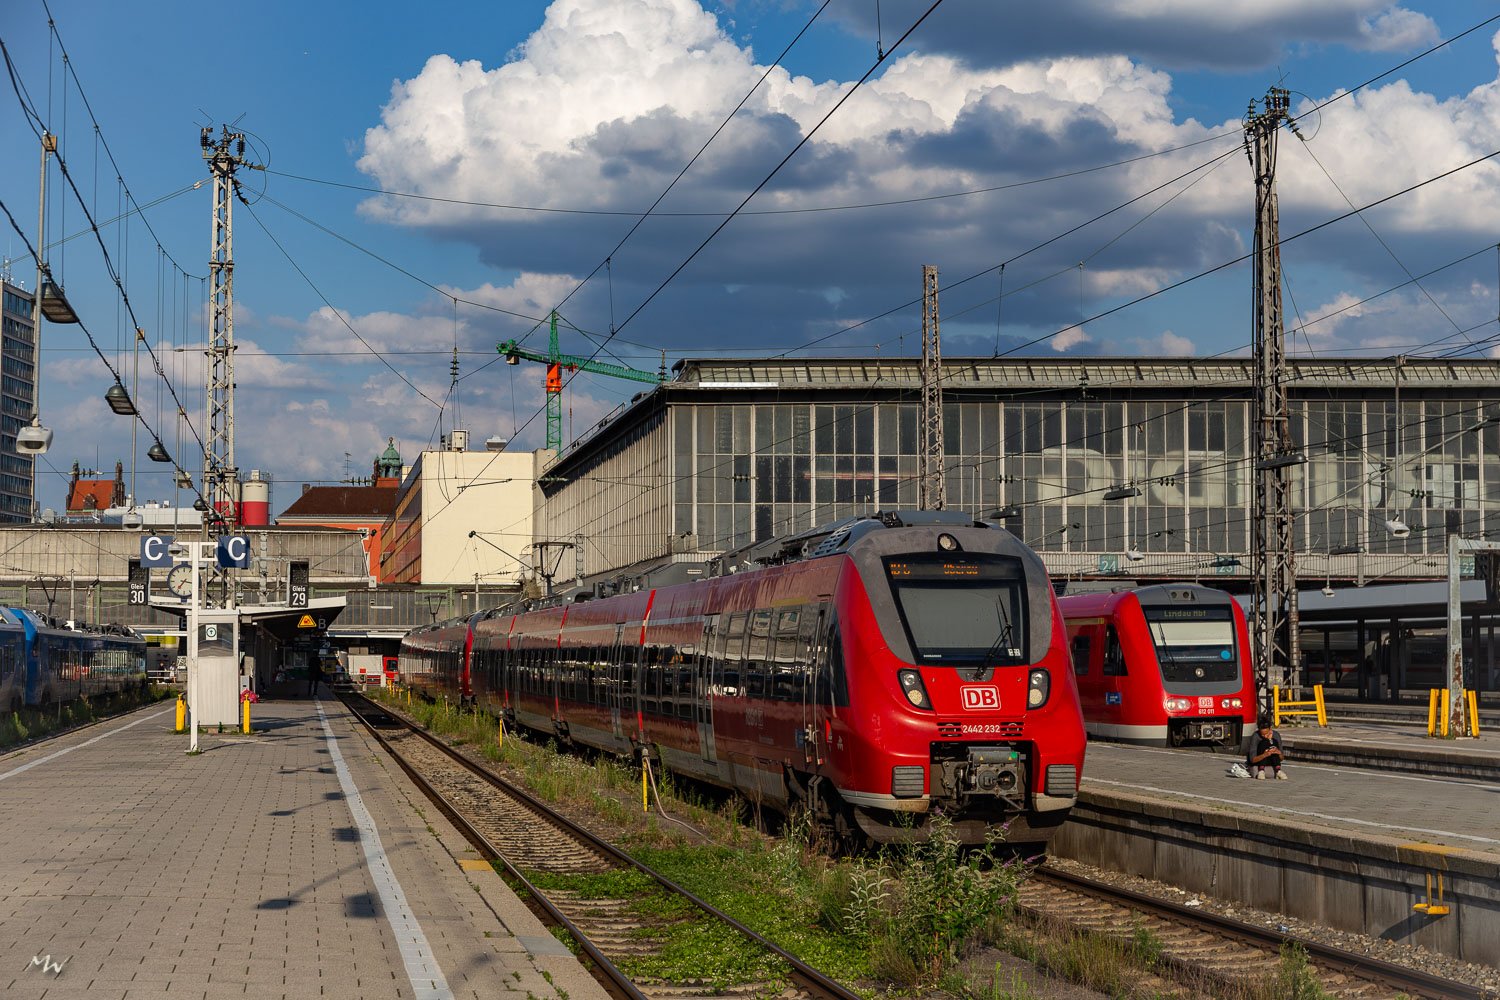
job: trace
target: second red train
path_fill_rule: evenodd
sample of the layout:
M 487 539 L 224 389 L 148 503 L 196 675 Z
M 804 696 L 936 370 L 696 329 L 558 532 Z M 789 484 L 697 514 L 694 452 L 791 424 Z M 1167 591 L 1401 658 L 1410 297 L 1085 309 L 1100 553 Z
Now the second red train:
M 1237 747 L 1256 719 L 1257 701 L 1245 614 L 1237 601 L 1228 593 L 1196 585 L 1169 584 L 1118 592 L 1066 596 L 1058 600 L 1066 625 L 1088 735 L 1125 743 L 1162 746 L 1213 744 Z

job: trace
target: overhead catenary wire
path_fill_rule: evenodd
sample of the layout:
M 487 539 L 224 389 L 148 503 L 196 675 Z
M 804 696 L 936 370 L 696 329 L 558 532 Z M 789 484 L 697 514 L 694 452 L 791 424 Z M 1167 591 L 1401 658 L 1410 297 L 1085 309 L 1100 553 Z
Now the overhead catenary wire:
M 767 217 L 865 211 L 958 199 L 1013 190 L 1081 177 L 1183 151 L 1231 137 L 1238 140 L 1239 132 L 1218 133 L 1178 145 L 1096 165 L 989 186 L 896 199 L 833 205 L 767 209 L 747 209 L 739 214 L 746 216 Z M 339 188 L 377 195 L 470 207 L 532 213 L 634 218 L 643 218 L 648 214 L 663 218 L 719 218 L 724 211 L 670 211 L 589 209 L 506 204 L 418 194 L 306 176 L 282 171 L 268 170 L 268 174 L 308 183 Z
M 103 237 L 69 168 L 64 155 L 60 149 L 51 154 L 58 164 L 59 170 L 89 224 L 89 228 L 100 250 L 104 263 L 134 329 L 143 329 L 124 286 L 123 279 L 104 241 Z M 204 445 L 186 412 L 158 356 L 148 340 L 144 342 L 157 376 L 164 381 L 190 431 L 202 450 Z M 9 52 L 4 49 L 4 41 L 0 38 L 0 49 L 11 72 L 13 86 L 16 80 Z M 22 107 L 27 113 L 27 121 L 34 131 L 41 120 L 31 117 L 35 113 L 22 102 Z M 27 245 L 36 260 L 42 260 L 39 248 L 32 247 L 28 238 Z M 22 92 L 17 88 L 17 95 L 20 100 Z M 20 231 L 11 217 L 12 225 Z
M 241 203 L 262 231 L 319 299 L 324 303 L 338 320 L 360 343 L 366 350 L 419 396 L 441 410 L 443 405 L 426 393 L 390 362 L 383 353 L 370 344 L 347 319 L 342 310 L 336 308 L 273 232 L 268 228 L 250 203 L 241 196 Z M 235 191 L 238 195 L 238 184 Z
M 76 325 L 82 330 L 92 349 L 116 383 L 122 383 L 122 375 L 112 364 L 81 317 L 75 316 Z M 26 244 L 29 251 L 36 252 L 30 243 L 29 239 L 16 221 L 8 206 L 0 198 L 0 213 L 3 213 L 15 232 Z M 135 408 L 134 419 L 140 423 L 155 442 L 160 443 L 161 439 L 159 433 L 149 424 L 138 402 Z M 174 457 L 173 463 L 178 473 L 184 471 Z M 199 499 L 206 499 L 198 492 Z
M 1132 307 L 1248 260 L 1254 255 L 1254 251 L 1241 255 L 1147 293 L 1141 295 L 1064 326 L 1048 334 L 1034 338 L 1001 353 L 999 357 L 1007 357 L 1019 351 L 1048 341 L 1064 333 Z M 1312 234 L 1358 213 L 1388 202 L 1499 156 L 1500 149 L 1487 154 L 1380 198 L 1363 206 L 1318 223 L 1292 235 L 1281 237 L 1276 244 L 1277 248 Z M 522 429 L 536 419 L 539 409 L 522 425 Z M 970 280 L 995 268 L 990 268 L 963 280 Z

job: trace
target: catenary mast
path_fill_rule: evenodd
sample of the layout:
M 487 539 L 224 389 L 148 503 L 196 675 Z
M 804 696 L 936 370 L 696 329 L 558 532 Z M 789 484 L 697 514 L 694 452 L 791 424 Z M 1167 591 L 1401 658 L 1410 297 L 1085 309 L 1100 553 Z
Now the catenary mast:
M 232 209 L 236 169 L 245 165 L 245 136 L 224 126 L 218 139 L 213 139 L 211 127 L 203 127 L 200 138 L 203 155 L 214 181 L 210 264 L 210 330 L 205 398 L 205 442 L 202 490 L 211 514 L 217 514 L 232 525 L 237 519 L 236 509 L 238 478 L 235 456 L 234 401 L 233 262 Z M 205 533 L 212 517 L 205 515 Z
M 1295 536 L 1291 472 L 1306 459 L 1294 452 L 1289 423 L 1279 247 L 1279 221 L 1275 180 L 1277 140 L 1282 125 L 1288 123 L 1289 95 L 1285 89 L 1271 88 L 1259 113 L 1252 104 L 1246 120 L 1246 145 L 1255 175 L 1256 209 L 1254 240 L 1254 311 L 1255 403 L 1252 456 L 1255 472 L 1251 528 L 1254 625 L 1252 635 L 1257 685 L 1269 705 L 1273 685 L 1285 689 L 1298 683 L 1297 659 L 1299 650 Z

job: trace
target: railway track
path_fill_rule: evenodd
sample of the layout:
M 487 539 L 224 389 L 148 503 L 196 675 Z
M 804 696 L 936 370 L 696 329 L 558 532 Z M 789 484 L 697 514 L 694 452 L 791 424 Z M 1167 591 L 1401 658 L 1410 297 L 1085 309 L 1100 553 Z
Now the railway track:
M 1264 979 L 1268 969 L 1276 968 L 1283 944 L 1298 944 L 1307 954 L 1309 967 L 1328 996 L 1364 1000 L 1404 997 L 1437 1000 L 1486 1000 L 1496 995 L 1488 991 L 1312 941 L 1277 933 L 1260 927 L 1054 869 L 1041 868 L 1023 885 L 1017 910 L 1033 921 L 1058 921 L 1104 935 L 1140 935 L 1159 945 L 1157 968 L 1161 974 L 1189 985 L 1248 983 Z
M 566 931 L 589 960 L 596 974 L 612 995 L 636 1000 L 675 1000 L 686 996 L 740 1000 L 777 994 L 784 1000 L 860 1000 L 856 995 L 701 899 L 568 820 L 528 794 L 403 719 L 359 695 L 346 695 L 343 702 L 416 784 L 487 860 L 502 864 L 511 881 L 529 895 L 543 919 Z M 741 965 L 749 974 L 728 978 L 722 973 L 656 975 L 675 936 L 686 933 L 702 934 L 705 923 L 727 928 L 764 957 Z

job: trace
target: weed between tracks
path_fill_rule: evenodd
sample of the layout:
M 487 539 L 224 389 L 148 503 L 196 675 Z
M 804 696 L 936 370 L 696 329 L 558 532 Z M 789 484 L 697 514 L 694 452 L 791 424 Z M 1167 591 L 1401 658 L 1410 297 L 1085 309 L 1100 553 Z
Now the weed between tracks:
M 961 849 L 946 819 L 936 816 L 928 843 L 888 847 L 864 856 L 834 858 L 805 815 L 787 821 L 776 840 L 765 837 L 742 821 L 751 810 L 737 799 L 716 805 L 658 773 L 657 788 L 666 811 L 694 827 L 691 839 L 677 826 L 641 809 L 640 773 L 608 758 L 589 761 L 507 735 L 501 746 L 493 717 L 384 695 L 427 729 L 501 767 L 539 799 L 563 806 L 654 869 L 833 978 L 872 993 L 929 994 L 934 990 L 971 1000 L 1036 1000 L 1047 995 L 1046 979 L 1059 978 L 1122 1000 L 1145 1000 L 1188 995 L 1240 1000 L 1325 1000 L 1301 950 L 1284 951 L 1281 963 L 1260 982 L 1233 987 L 1206 981 L 1177 990 L 1155 975 L 1163 960 L 1163 943 L 1142 925 L 1118 937 L 1088 934 L 1058 925 L 1024 927 L 1012 919 L 1012 903 L 1030 868 L 1002 858 L 1000 841 L 979 849 Z M 632 976 L 722 988 L 737 983 L 784 980 L 785 970 L 778 958 L 747 947 L 737 933 L 706 919 L 638 873 L 568 876 L 528 871 L 538 888 L 567 889 L 589 898 L 630 899 L 634 913 L 653 928 L 642 934 L 662 937 L 654 954 L 620 962 Z M 989 960 L 973 968 L 993 948 L 1036 963 L 1039 975 L 1024 977 Z

